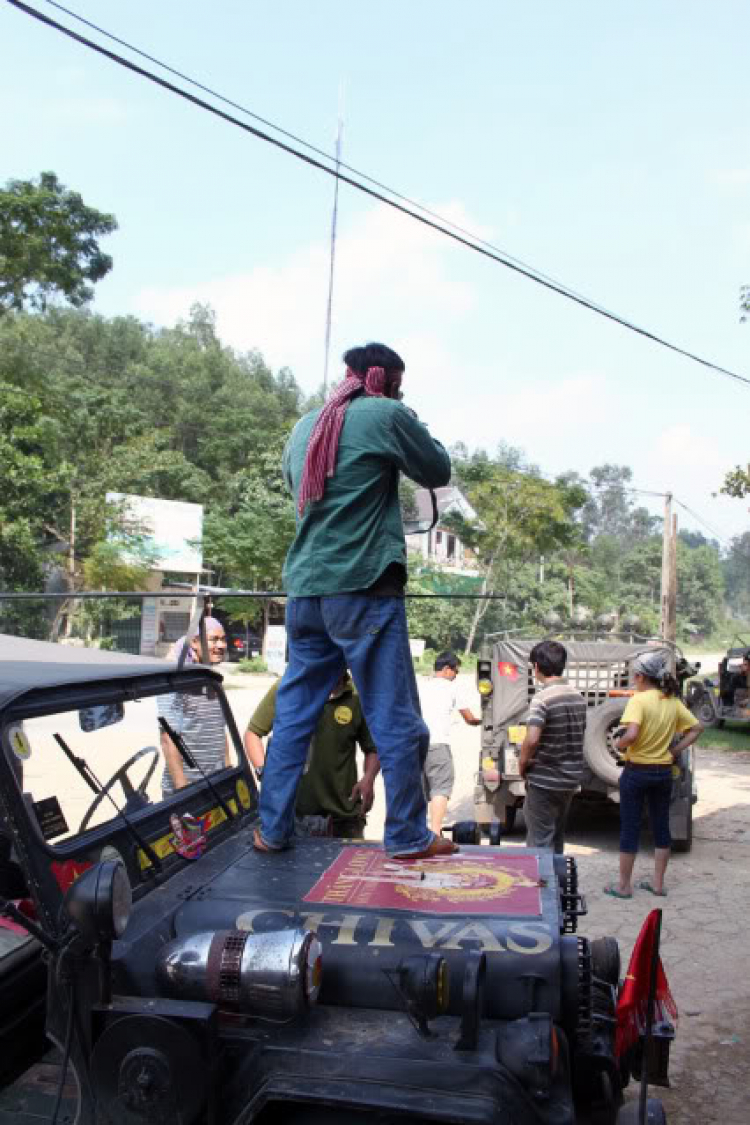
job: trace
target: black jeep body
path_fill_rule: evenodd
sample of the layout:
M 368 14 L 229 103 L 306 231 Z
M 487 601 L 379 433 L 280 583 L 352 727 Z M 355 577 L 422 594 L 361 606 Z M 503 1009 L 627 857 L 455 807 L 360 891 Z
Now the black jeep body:
M 575 932 L 583 910 L 574 860 L 542 851 L 469 846 L 450 859 L 394 864 L 377 844 L 305 838 L 283 854 L 264 855 L 252 847 L 258 796 L 218 674 L 200 665 L 180 669 L 163 661 L 1 638 L 3 674 L 0 693 L 0 818 L 33 903 L 36 931 L 47 952 L 46 1030 L 68 1061 L 78 1092 L 67 1112 L 81 1124 L 247 1125 L 257 1122 L 475 1122 L 484 1125 L 570 1125 L 584 1121 L 616 1122 L 627 1072 L 612 1053 L 620 958 L 612 938 L 590 943 Z M 161 787 L 157 701 L 169 698 L 186 706 L 219 705 L 230 744 L 230 764 L 173 792 Z

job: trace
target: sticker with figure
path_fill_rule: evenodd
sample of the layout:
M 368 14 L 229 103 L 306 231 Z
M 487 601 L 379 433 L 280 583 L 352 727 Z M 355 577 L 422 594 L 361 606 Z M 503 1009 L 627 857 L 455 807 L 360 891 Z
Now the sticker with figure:
M 187 813 L 181 815 L 173 814 L 170 818 L 170 822 L 173 832 L 170 842 L 175 852 L 186 859 L 193 860 L 197 859 L 203 854 L 206 844 L 206 817 L 199 818 Z

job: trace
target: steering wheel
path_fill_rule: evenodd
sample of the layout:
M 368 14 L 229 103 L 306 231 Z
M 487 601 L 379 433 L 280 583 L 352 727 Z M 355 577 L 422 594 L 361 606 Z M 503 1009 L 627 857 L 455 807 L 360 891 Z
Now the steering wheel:
M 145 791 L 154 773 L 161 756 L 161 751 L 156 747 L 150 746 L 142 749 L 134 754 L 115 772 L 92 802 L 85 814 L 78 829 L 79 833 L 85 831 L 95 812 L 104 798 L 118 782 L 122 785 L 123 793 L 125 797 L 125 811 L 128 812 L 131 802 L 135 802 L 135 807 L 140 808 L 150 803 Z M 131 783 L 127 775 L 130 768 L 140 759 L 147 755 L 152 755 L 153 759 L 149 766 L 145 776 L 136 789 Z

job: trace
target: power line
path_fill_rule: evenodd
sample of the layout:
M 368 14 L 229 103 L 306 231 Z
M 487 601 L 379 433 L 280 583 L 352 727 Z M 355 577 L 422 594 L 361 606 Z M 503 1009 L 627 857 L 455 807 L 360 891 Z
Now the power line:
M 19 0 L 6 0 L 10 4 L 31 17 L 149 81 L 308 164 L 439 233 L 583 307 L 658 345 L 750 387 L 750 379 L 704 358 L 661 337 L 549 278 L 470 235 L 460 233 L 443 219 L 435 220 L 392 198 L 328 165 L 254 126 L 242 121 L 221 109 L 67 27 Z M 397 193 L 385 188 L 396 198 Z
M 233 100 L 119 37 L 54 0 L 43 0 L 49 5 L 61 11 L 100 34 L 222 102 L 266 126 L 332 163 L 336 169 L 343 168 L 369 183 L 455 231 L 470 238 L 479 245 L 483 245 L 532 272 L 540 278 L 554 283 L 581 297 L 576 291 L 489 241 L 479 236 L 435 211 L 364 172 L 341 160 L 290 131 Z
M 726 547 L 730 546 L 729 542 L 718 532 L 708 522 L 675 496 L 674 499 L 676 503 L 694 519 L 710 532 L 712 536 Z

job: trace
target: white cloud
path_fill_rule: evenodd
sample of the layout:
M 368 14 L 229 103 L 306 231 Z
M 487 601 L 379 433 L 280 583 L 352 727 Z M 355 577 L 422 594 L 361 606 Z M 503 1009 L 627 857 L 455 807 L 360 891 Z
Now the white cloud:
M 711 537 L 712 531 L 725 540 L 747 529 L 747 504 L 717 494 L 727 472 L 733 465 L 731 454 L 722 446 L 721 435 L 710 434 L 688 423 L 668 425 L 659 432 L 650 450 L 644 450 L 638 466 L 638 477 L 648 481 L 651 488 L 673 492 L 677 499 L 695 512 L 705 523 L 696 519 L 678 505 L 676 509 L 680 525 L 696 529 Z
M 98 126 L 119 126 L 126 122 L 131 114 L 125 102 L 118 99 L 96 95 L 64 96 L 48 103 L 44 109 L 47 120 L 59 126 L 73 126 L 77 128 L 89 125 Z
M 710 173 L 710 177 L 719 187 L 735 190 L 750 187 L 750 168 L 736 168 L 734 169 L 726 169 L 714 170 Z
M 332 368 L 338 371 L 337 357 L 344 348 L 361 339 L 382 339 L 401 349 L 407 357 L 416 356 L 415 340 L 429 341 L 469 315 L 476 298 L 470 286 L 452 276 L 444 240 L 384 205 L 376 206 L 340 229 L 337 250 L 332 341 Z M 165 325 L 185 316 L 196 300 L 209 304 L 216 310 L 218 331 L 223 341 L 239 349 L 258 348 L 272 367 L 291 366 L 302 385 L 311 391 L 321 380 L 329 261 L 327 244 L 322 241 L 309 244 L 275 267 L 260 267 L 243 274 L 217 278 L 195 287 L 143 290 L 134 301 L 138 313 Z M 449 218 L 466 226 L 471 222 L 458 204 L 440 208 Z M 434 354 L 431 370 L 445 357 Z

